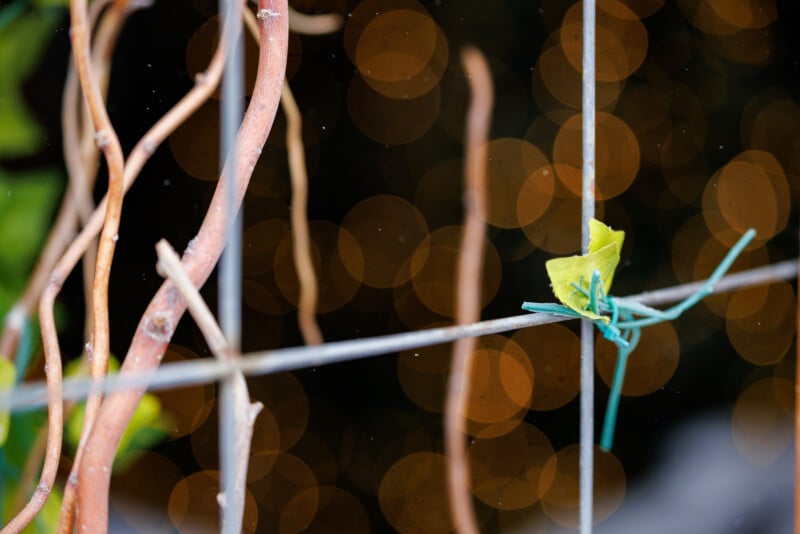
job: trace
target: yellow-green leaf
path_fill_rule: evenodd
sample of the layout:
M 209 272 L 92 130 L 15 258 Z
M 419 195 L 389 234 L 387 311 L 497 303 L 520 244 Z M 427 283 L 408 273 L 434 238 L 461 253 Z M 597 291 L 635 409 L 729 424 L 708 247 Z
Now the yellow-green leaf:
M 607 322 L 608 318 L 595 313 L 589 310 L 589 298 L 574 287 L 573 283 L 578 284 L 588 292 L 594 271 L 598 271 L 603 285 L 603 290 L 608 294 L 612 285 L 614 273 L 620 259 L 620 254 L 625 232 L 613 230 L 599 221 L 592 219 L 589 224 L 590 236 L 589 253 L 585 255 L 551 259 L 546 262 L 546 268 L 554 294 L 560 302 L 583 316 L 593 320 L 603 320 Z
M 16 371 L 14 364 L 0 354 L 0 390 L 12 388 L 15 383 Z M 6 441 L 8 434 L 10 422 L 10 414 L 8 410 L 0 410 L 0 446 L 2 446 Z

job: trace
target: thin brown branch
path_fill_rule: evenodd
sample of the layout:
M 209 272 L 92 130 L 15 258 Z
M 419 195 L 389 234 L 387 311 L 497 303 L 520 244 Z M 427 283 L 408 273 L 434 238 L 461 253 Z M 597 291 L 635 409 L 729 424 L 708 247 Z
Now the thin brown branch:
M 271 128 L 278 105 L 285 72 L 288 44 L 287 0 L 262 0 L 259 4 L 259 16 L 261 31 L 259 61 L 256 84 L 238 136 L 237 166 L 234 170 L 226 168 L 221 177 L 205 218 L 196 238 L 189 244 L 182 261 L 189 278 L 196 287 L 201 286 L 209 276 L 222 251 L 227 217 L 235 214 L 225 214 L 225 188 L 228 181 L 234 179 L 237 207 L 240 205 L 251 174 Z M 103 402 L 99 417 L 87 442 L 87 452 L 81 465 L 78 504 L 80 515 L 79 531 L 106 532 L 108 521 L 108 495 L 111 465 L 120 439 L 144 391 L 138 389 L 108 396 Z M 185 309 L 185 304 L 171 284 L 165 282 L 158 291 L 145 312 L 133 339 L 121 370 L 122 374 L 150 371 L 157 367 L 178 322 Z
M 308 179 L 302 137 L 302 117 L 289 85 L 285 81 L 281 95 L 281 105 L 287 120 L 286 140 L 292 189 L 291 220 L 293 243 L 293 253 L 300 289 L 298 305 L 298 324 L 305 343 L 309 345 L 323 344 L 323 337 L 316 320 L 315 312 L 318 300 L 318 284 L 313 265 L 307 215 Z M 244 21 L 254 39 L 259 38 L 255 17 L 250 11 L 244 10 Z
M 340 14 L 330 13 L 332 14 L 311 15 L 305 14 L 289 7 L 289 25 L 290 31 L 300 34 L 311 35 L 321 35 L 333 33 L 339 30 L 343 26 L 344 19 Z
M 30 317 L 54 266 L 65 249 L 77 233 L 77 217 L 80 210 L 73 203 L 73 198 L 78 201 L 73 183 L 73 172 L 70 163 L 79 163 L 80 148 L 67 148 L 76 145 L 80 136 L 77 121 L 73 111 L 67 118 L 66 113 L 62 116 L 65 158 L 70 181 L 54 224 L 40 255 L 36 266 L 23 293 L 5 319 L 0 340 L 0 355 L 13 360 L 15 355 L 21 333 L 20 329 L 24 321 Z M 80 109 L 77 76 L 71 61 L 64 91 L 63 108 L 71 110 Z M 102 10 L 111 0 L 97 0 L 91 4 L 89 11 L 89 22 L 92 27 Z
M 235 470 L 234 477 L 237 482 L 231 497 L 225 496 L 222 501 L 228 509 L 224 515 L 239 524 L 226 525 L 232 532 L 240 532 L 245 502 L 245 490 L 253 427 L 256 417 L 263 407 L 261 402 L 251 403 L 244 375 L 239 371 L 235 371 L 232 378 L 235 425 Z M 176 252 L 164 239 L 155 246 L 158 253 L 157 271 L 172 283 L 186 302 L 189 311 L 202 333 L 213 355 L 219 360 L 233 360 L 239 357 L 232 349 L 210 310 L 187 274 Z M 219 439 L 228 439 L 228 436 L 221 435 Z
M 61 431 L 63 416 L 61 397 L 61 359 L 53 313 L 53 304 L 65 280 L 102 228 L 108 198 L 104 198 L 80 234 L 71 242 L 51 271 L 41 270 L 43 281 L 38 287 L 42 287 L 39 308 L 40 322 L 47 375 L 49 423 L 48 428 L 47 452 L 40 480 L 40 490 L 33 495 L 29 504 L 1 533 L 16 532 L 31 521 L 43 504 L 55 477 L 61 448 Z M 142 137 L 129 155 L 124 172 L 124 187 L 126 192 L 136 179 L 143 166 L 159 145 L 209 98 L 217 86 L 221 77 L 226 51 L 222 40 L 206 71 L 197 75 L 194 87 Z M 19 327 L 5 329 L 3 339 L 19 337 Z M 6 323 L 21 324 L 20 311 L 7 315 Z M 31 302 L 35 302 L 37 295 L 36 284 L 30 283 Z M 50 249 L 56 257 L 58 251 Z M 45 264 L 44 258 L 39 262 Z
M 481 307 L 481 277 L 485 244 L 487 207 L 485 187 L 487 156 L 487 144 L 493 97 L 493 91 L 490 73 L 485 57 L 475 48 L 469 47 L 462 50 L 461 58 L 472 96 L 467 118 L 465 170 L 465 219 L 457 270 L 456 303 L 456 323 L 462 325 L 473 323 L 479 320 Z M 471 337 L 458 340 L 454 344 L 445 408 L 445 446 L 448 457 L 448 486 L 451 517 L 457 533 L 477 534 L 478 528 L 472 498 L 465 435 L 470 389 L 470 376 L 476 338 Z
M 124 191 L 123 181 L 124 159 L 120 143 L 112 125 L 105 105 L 104 90 L 108 82 L 108 71 L 98 80 L 91 52 L 86 0 L 72 0 L 70 9 L 73 55 L 81 89 L 87 103 L 97 145 L 103 153 L 108 169 L 108 199 L 103 226 L 98 244 L 92 291 L 91 315 L 93 323 L 92 336 L 86 347 L 90 377 L 98 382 L 104 378 L 107 372 L 110 349 L 110 328 L 108 312 L 108 289 L 112 264 L 120 221 Z M 83 446 L 99 411 L 102 394 L 90 392 L 85 405 L 83 425 L 72 468 L 65 490 L 59 525 L 59 533 L 65 534 L 73 531 L 76 477 L 85 450 Z M 126 2 L 117 0 L 105 14 L 98 30 L 100 52 L 97 61 L 107 66 L 110 62 L 110 57 L 103 60 L 103 54 L 112 47 L 125 16 Z M 83 125 L 84 134 L 90 126 L 85 121 Z
M 318 285 L 312 259 L 307 213 L 308 182 L 302 135 L 302 117 L 287 81 L 283 87 L 281 99 L 282 108 L 286 117 L 287 125 L 286 138 L 292 189 L 291 214 L 291 222 L 293 241 L 293 253 L 300 289 L 298 305 L 298 321 L 305 343 L 309 345 L 317 345 L 323 343 L 323 337 L 316 320 L 315 312 L 318 300 Z
M 794 411 L 795 463 L 794 505 L 794 534 L 800 534 L 800 343 L 796 343 L 795 396 Z M 798 332 L 800 332 L 800 306 L 798 306 L 797 313 Z M 800 283 L 800 259 L 798 259 L 798 274 L 797 279 L 799 285 Z

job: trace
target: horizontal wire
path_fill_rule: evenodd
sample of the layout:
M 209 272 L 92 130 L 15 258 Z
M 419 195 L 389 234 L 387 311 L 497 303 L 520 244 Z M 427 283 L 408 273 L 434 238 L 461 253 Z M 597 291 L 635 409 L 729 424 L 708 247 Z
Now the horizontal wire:
M 326 343 L 320 346 L 301 346 L 247 354 L 233 361 L 223 361 L 207 358 L 164 364 L 152 372 L 109 376 L 103 383 L 92 386 L 88 378 L 79 377 L 66 379 L 63 384 L 64 400 L 79 400 L 85 397 L 91 387 L 96 387 L 105 393 L 133 389 L 159 390 L 213 382 L 226 377 L 238 369 L 248 376 L 263 375 L 356 360 L 454 341 L 468 336 L 480 336 L 568 320 L 573 318 L 549 313 L 529 313 L 505 318 L 484 321 L 468 325 L 444 327 L 390 335 Z M 793 259 L 766 266 L 727 275 L 716 284 L 711 294 L 721 293 L 740 288 L 795 278 L 798 273 L 798 259 Z M 39 408 L 47 405 L 47 391 L 45 382 L 37 381 L 20 385 L 15 389 L 0 391 L 0 410 L 22 411 Z M 706 281 L 701 281 L 617 298 L 651 306 L 679 301 L 702 288 Z

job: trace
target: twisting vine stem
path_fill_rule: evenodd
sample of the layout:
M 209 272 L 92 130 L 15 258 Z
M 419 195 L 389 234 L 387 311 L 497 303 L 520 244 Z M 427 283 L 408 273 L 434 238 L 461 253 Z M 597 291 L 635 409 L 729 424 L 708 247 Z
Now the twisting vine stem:
M 462 51 L 461 58 L 471 94 L 471 100 L 467 117 L 464 176 L 465 180 L 464 208 L 465 218 L 457 269 L 456 298 L 456 324 L 464 325 L 479 321 L 481 308 L 481 276 L 485 244 L 487 209 L 485 188 L 487 156 L 487 143 L 493 98 L 493 91 L 490 72 L 485 58 L 476 48 L 468 47 Z M 447 477 L 451 516 L 456 532 L 463 534 L 477 534 L 478 528 L 472 500 L 470 478 L 465 439 L 470 390 L 470 376 L 476 338 L 470 337 L 458 340 L 454 343 L 445 409 L 445 446 L 449 462 Z
M 234 408 L 235 437 L 223 436 L 224 439 L 229 439 L 234 443 L 235 463 L 232 478 L 237 482 L 234 488 L 226 488 L 221 500 L 223 523 L 223 532 L 241 532 L 245 501 L 245 490 L 253 426 L 256 418 L 264 405 L 260 402 L 251 403 L 245 379 L 241 371 L 235 371 L 232 377 L 232 393 Z M 189 278 L 176 252 L 166 241 L 162 240 L 156 246 L 159 260 L 157 266 L 158 272 L 172 283 L 186 302 L 189 311 L 198 327 L 201 331 L 212 353 L 220 361 L 230 361 L 240 357 L 229 344 L 210 310 Z
M 104 222 L 98 245 L 92 290 L 91 313 L 93 324 L 92 335 L 86 347 L 90 377 L 95 381 L 103 380 L 107 372 L 110 349 L 110 329 L 108 313 L 108 289 L 112 262 L 118 236 L 124 191 L 123 181 L 124 159 L 118 137 L 110 121 L 104 100 L 102 88 L 94 72 L 90 48 L 90 30 L 88 23 L 86 0 L 72 0 L 70 7 L 73 54 L 81 88 L 87 103 L 97 145 L 103 153 L 108 167 L 108 199 Z M 85 449 L 81 445 L 86 440 L 97 416 L 102 398 L 101 394 L 90 392 L 86 402 L 81 436 L 65 492 L 59 524 L 59 532 L 66 533 L 73 531 L 73 507 L 75 499 L 75 487 L 78 483 L 77 476 Z M 103 35 L 114 42 L 125 15 L 128 0 L 116 0 L 102 21 Z M 89 124 L 83 124 L 85 130 Z
M 189 245 L 183 256 L 182 264 L 195 287 L 201 286 L 209 276 L 222 251 L 226 219 L 224 186 L 230 180 L 234 180 L 236 188 L 236 204 L 238 209 L 253 170 L 271 128 L 279 101 L 284 78 L 288 46 L 288 8 L 286 0 L 260 0 L 259 5 L 259 22 L 261 30 L 258 69 L 255 88 L 238 136 L 238 151 L 235 169 L 226 168 L 219 182 L 204 220 L 196 237 Z M 144 391 L 137 389 L 109 396 L 103 401 L 98 419 L 87 442 L 87 453 L 81 466 L 78 499 L 78 509 L 80 513 L 80 528 L 92 532 L 106 531 L 108 520 L 108 495 L 111 465 L 121 437 Z M 171 284 L 165 282 L 156 294 L 144 314 L 133 339 L 121 370 L 122 374 L 143 372 L 157 367 L 178 321 L 185 310 L 185 304 Z

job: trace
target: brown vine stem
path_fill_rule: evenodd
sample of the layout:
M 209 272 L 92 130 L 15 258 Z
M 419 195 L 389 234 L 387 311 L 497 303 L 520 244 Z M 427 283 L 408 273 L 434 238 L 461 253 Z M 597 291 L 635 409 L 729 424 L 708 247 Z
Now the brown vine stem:
M 116 0 L 112 8 L 107 11 L 98 24 L 92 44 L 91 57 L 92 69 L 105 104 L 107 95 L 113 54 L 123 25 L 131 13 L 137 9 L 149 7 L 150 2 L 125 0 Z M 87 103 L 82 98 L 76 109 L 83 111 L 79 149 L 81 150 L 84 173 L 84 192 L 83 199 L 79 199 L 79 213 L 82 224 L 86 225 L 95 207 L 92 196 L 93 187 L 97 177 L 99 154 L 98 146 L 94 139 L 94 131 Z M 87 304 L 93 301 L 92 294 L 97 260 L 98 246 L 97 240 L 93 240 L 86 250 L 82 261 L 86 307 L 85 330 L 85 339 L 91 339 L 94 322 L 94 307 Z M 93 2 L 89 7 L 90 21 L 94 6 Z M 103 0 L 107 3 L 111 0 Z
M 24 322 L 31 316 L 50 274 L 59 258 L 77 232 L 77 218 L 82 209 L 78 207 L 81 196 L 73 182 L 74 178 L 84 183 L 78 173 L 81 169 L 78 142 L 80 135 L 75 112 L 69 113 L 65 111 L 62 116 L 65 160 L 67 165 L 70 181 L 50 233 L 40 255 L 36 266 L 23 293 L 4 320 L 3 330 L 0 336 L 0 357 L 14 358 Z M 64 110 L 80 109 L 77 77 L 71 60 L 66 81 L 62 103 Z M 92 27 L 102 11 L 111 0 L 96 0 L 89 8 L 89 23 Z M 92 167 L 88 163 L 83 165 L 84 169 Z
M 302 117 L 287 80 L 284 84 L 281 95 L 281 106 L 286 117 L 286 139 L 292 190 L 291 213 L 291 224 L 293 239 L 293 253 L 300 289 L 298 305 L 298 324 L 305 343 L 309 345 L 323 344 L 323 337 L 316 320 L 315 312 L 318 300 L 318 286 L 312 259 L 307 213 L 308 182 L 302 135 Z M 259 36 L 255 16 L 248 10 L 244 10 L 244 21 L 252 36 L 258 41 Z M 296 12 L 290 9 L 290 30 Z
M 89 34 L 89 16 L 85 0 L 75 0 L 71 5 L 71 37 L 73 44 L 73 54 L 79 79 L 87 98 L 95 127 L 103 135 L 99 142 L 108 161 L 110 192 L 113 184 L 121 185 L 123 165 L 122 151 L 110 125 L 105 109 L 103 92 L 93 82 L 90 63 Z M 61 398 L 61 361 L 55 338 L 55 351 L 45 352 L 45 365 L 50 393 L 47 443 L 43 470 L 39 482 L 30 499 L 21 512 L 4 527 L 3 532 L 17 532 L 26 526 L 40 510 L 51 491 L 59 461 L 63 418 L 63 406 Z M 61 239 L 69 240 L 74 231 L 74 217 L 79 213 L 79 205 L 74 206 L 74 214 L 67 204 L 63 210 L 63 230 L 54 233 L 54 247 L 52 251 L 54 257 Z M 97 371 L 92 376 L 101 380 L 105 374 L 107 355 L 105 360 L 97 358 Z M 101 12 L 102 5 L 98 5 L 91 15 Z M 53 339 L 49 339 L 45 347 L 53 348 Z M 110 271 L 110 255 L 105 263 Z M 106 319 L 105 332 L 107 337 L 108 327 Z M 107 275 L 104 288 L 107 294 Z M 107 307 L 107 298 L 101 304 Z M 110 247 L 113 256 L 113 240 Z
M 158 257 L 157 271 L 174 285 L 186 303 L 189 311 L 202 333 L 213 355 L 220 361 L 232 361 L 240 356 L 229 345 L 222 331 L 211 312 L 187 274 L 176 252 L 165 240 L 161 240 L 156 246 Z M 237 484 L 230 496 L 224 496 L 222 500 L 228 510 L 226 516 L 235 523 L 224 526 L 222 531 L 240 532 L 245 502 L 245 488 L 253 425 L 258 414 L 264 408 L 261 402 L 251 403 L 245 379 L 241 371 L 234 371 L 233 376 L 233 399 L 235 407 L 235 424 L 236 430 L 234 439 L 236 456 L 235 477 Z
M 62 240 L 70 245 L 50 271 L 36 269 L 43 276 L 39 313 L 47 378 L 49 419 L 45 460 L 39 485 L 25 508 L 2 530 L 2 534 L 17 532 L 30 522 L 43 505 L 55 478 L 61 447 L 61 430 L 63 419 L 61 372 L 61 357 L 53 313 L 53 304 L 65 280 L 102 228 L 107 201 L 105 197 L 80 234 L 70 242 L 71 236 Z M 142 137 L 129 155 L 124 172 L 124 189 L 129 189 L 146 162 L 160 144 L 209 98 L 219 83 L 226 53 L 222 40 L 205 72 L 197 75 L 194 87 Z M 31 282 L 26 292 L 34 303 L 36 299 L 36 284 Z M 20 311 L 13 310 L 6 319 L 6 325 L 11 319 L 20 323 Z M 6 328 L 3 339 L 17 337 L 20 331 Z M 59 251 L 49 247 L 45 248 L 57 257 Z M 46 264 L 44 257 L 39 264 Z M 50 241 L 59 240 L 51 236 Z
M 794 508 L 794 534 L 800 534 L 800 343 L 796 343 L 795 396 L 794 412 L 795 462 Z M 797 314 L 798 332 L 800 332 L 800 306 L 798 306 Z M 798 261 L 798 272 L 797 281 L 800 285 L 800 258 Z
M 73 55 L 81 89 L 88 106 L 95 133 L 95 141 L 102 152 L 108 167 L 108 186 L 105 219 L 98 244 L 92 289 L 91 314 L 93 321 L 92 336 L 86 347 L 90 378 L 98 382 L 104 378 L 107 372 L 110 349 L 110 329 L 108 313 L 108 289 L 110 274 L 120 221 L 124 192 L 123 181 L 124 159 L 121 146 L 109 118 L 104 99 L 103 90 L 95 72 L 91 54 L 87 7 L 87 0 L 72 0 L 70 8 Z M 59 533 L 71 533 L 73 529 L 76 477 L 84 452 L 83 443 L 90 432 L 99 411 L 102 395 L 98 392 L 90 392 L 85 405 L 83 425 L 72 468 L 64 493 L 59 524 Z M 113 42 L 124 18 L 127 0 L 117 0 L 102 19 L 100 31 Z M 82 125 L 85 132 L 90 126 L 86 122 Z M 100 45 L 106 49 L 106 42 Z M 107 86 L 107 74 L 104 81 Z
M 182 260 L 183 266 L 195 287 L 201 286 L 209 276 L 222 251 L 227 217 L 235 214 L 225 214 L 225 185 L 231 179 L 235 181 L 237 210 L 240 205 L 251 174 L 271 128 L 276 113 L 284 78 L 288 46 L 287 0 L 260 0 L 258 14 L 261 30 L 259 60 L 256 84 L 238 136 L 237 169 L 226 169 L 219 181 L 205 218 L 195 239 L 187 247 Z M 106 532 L 108 522 L 108 495 L 111 467 L 119 441 L 144 391 L 136 389 L 106 397 L 86 445 L 87 451 L 80 469 L 78 496 L 78 516 L 79 532 Z M 172 285 L 164 282 L 144 313 L 123 364 L 121 374 L 153 371 L 158 365 L 186 305 Z
M 316 15 L 309 15 L 298 11 L 290 7 L 289 12 L 290 17 L 289 21 L 290 27 L 290 31 L 307 35 L 323 35 L 333 33 L 337 31 L 342 27 L 344 20 L 342 16 L 336 13 Z
M 481 307 L 481 277 L 486 234 L 485 223 L 487 212 L 485 189 L 488 135 L 493 98 L 493 91 L 490 72 L 485 57 L 476 48 L 467 47 L 462 50 L 461 57 L 471 94 L 471 100 L 467 118 L 465 157 L 465 218 L 461 249 L 458 260 L 456 288 L 456 323 L 461 326 L 479 321 Z M 454 344 L 445 408 L 445 448 L 449 459 L 447 475 L 451 516 L 456 532 L 463 534 L 477 534 L 478 528 L 472 499 L 469 469 L 465 439 L 466 428 L 465 419 L 468 415 L 470 384 L 475 338 L 458 339 Z
M 312 259 L 307 212 L 308 183 L 302 136 L 302 117 L 288 83 L 284 82 L 280 101 L 287 120 L 286 138 L 292 189 L 291 214 L 291 222 L 293 237 L 293 253 L 300 289 L 298 305 L 298 321 L 305 343 L 309 345 L 323 344 L 323 337 L 316 319 L 315 312 L 318 300 L 318 286 Z

